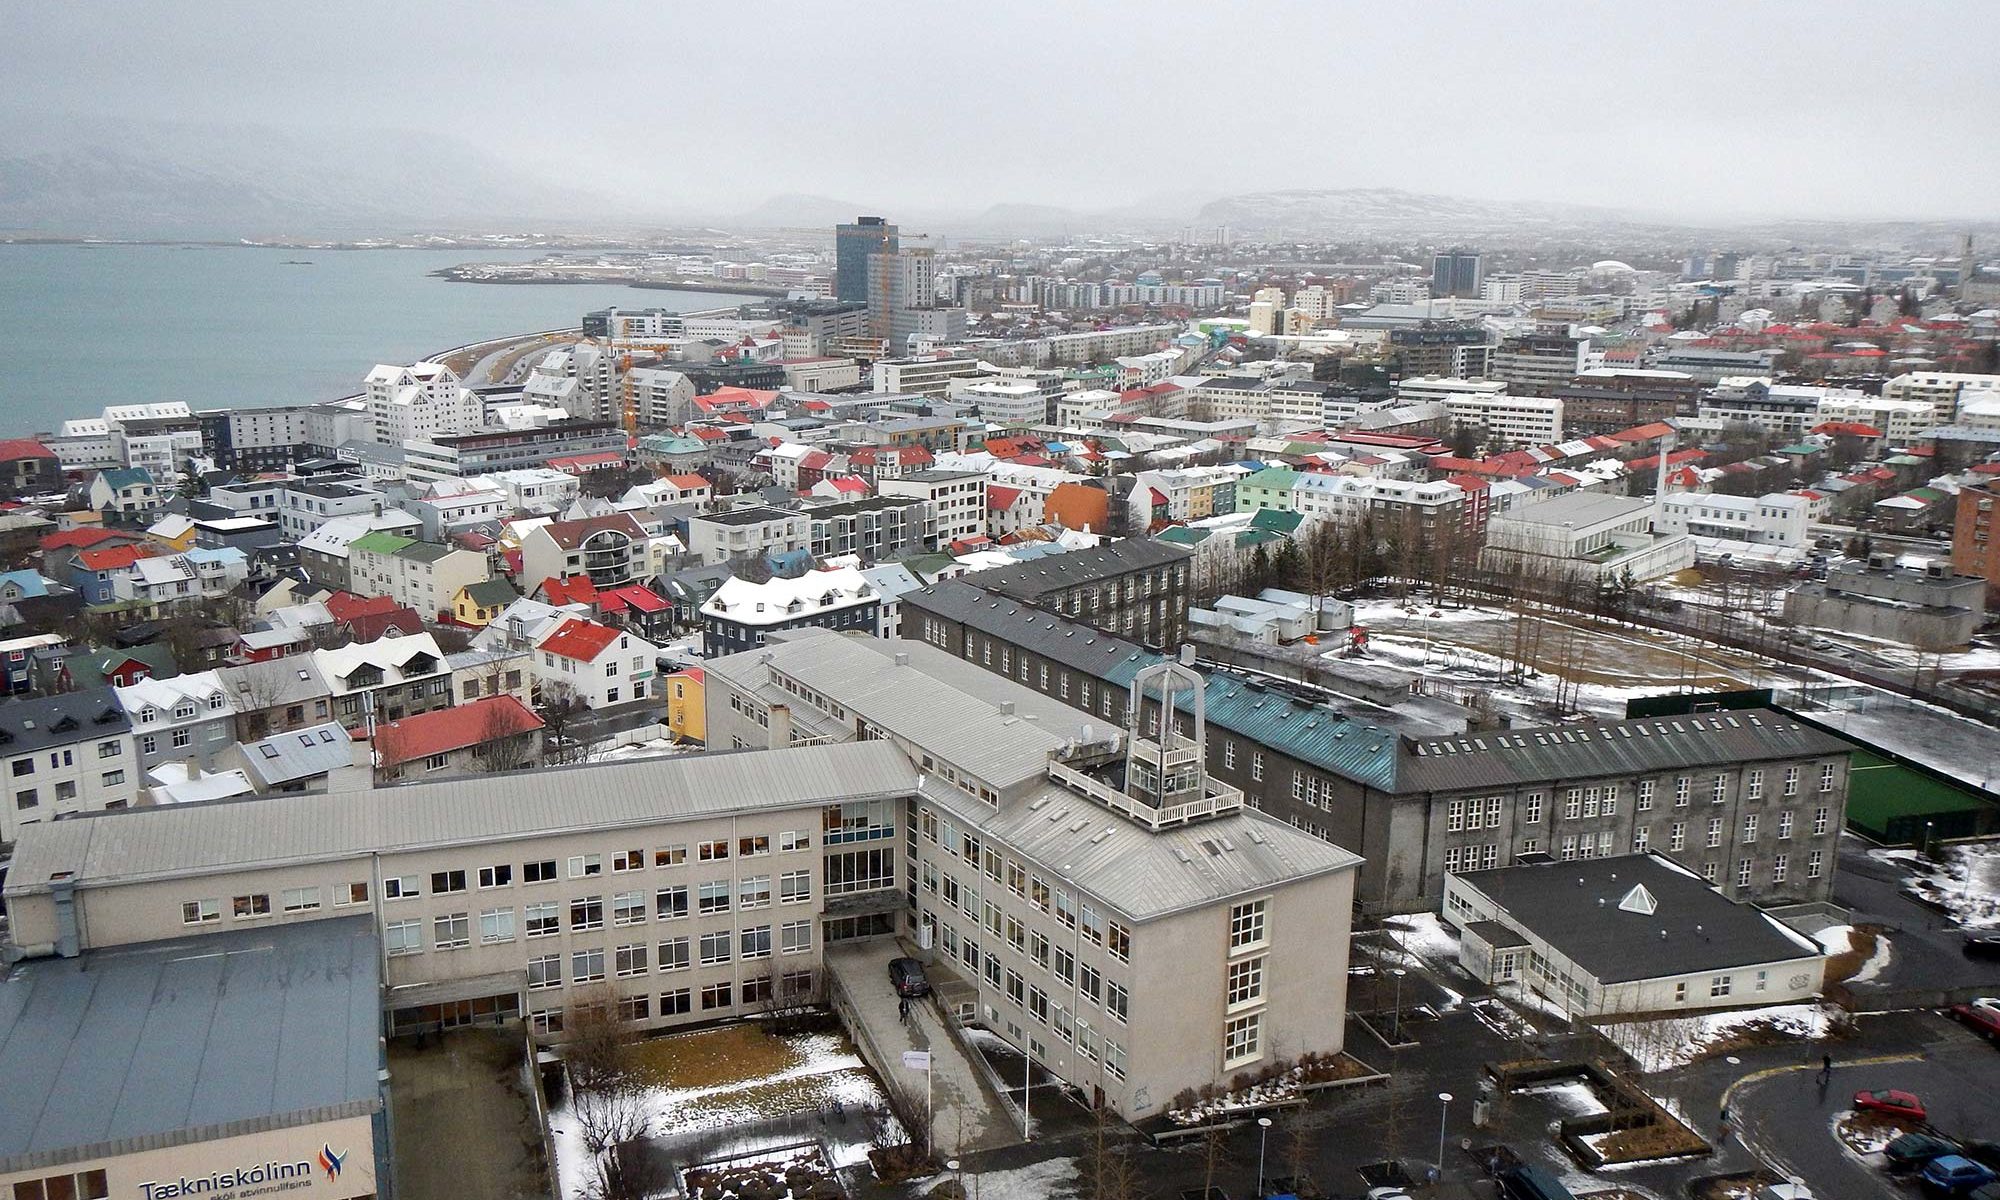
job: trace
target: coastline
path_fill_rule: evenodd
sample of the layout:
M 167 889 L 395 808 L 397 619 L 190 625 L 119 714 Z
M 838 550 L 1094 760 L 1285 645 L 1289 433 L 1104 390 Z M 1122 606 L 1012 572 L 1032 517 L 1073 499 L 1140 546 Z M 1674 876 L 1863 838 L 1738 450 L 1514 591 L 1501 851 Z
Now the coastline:
M 450 282 L 501 285 L 621 285 L 631 288 L 761 296 L 782 298 L 789 294 L 789 288 L 764 282 L 744 280 L 635 278 L 528 265 L 525 269 L 510 269 L 492 264 L 460 264 L 428 272 L 430 276 Z

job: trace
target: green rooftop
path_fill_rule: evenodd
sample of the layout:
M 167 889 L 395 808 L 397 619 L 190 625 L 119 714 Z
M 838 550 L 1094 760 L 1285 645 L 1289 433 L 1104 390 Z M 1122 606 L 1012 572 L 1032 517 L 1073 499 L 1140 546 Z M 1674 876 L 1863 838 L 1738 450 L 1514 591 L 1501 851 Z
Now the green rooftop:
M 353 540 L 349 545 L 349 552 L 360 551 L 384 555 L 393 555 L 408 546 L 416 544 L 416 539 L 409 538 L 383 531 L 375 531 Z

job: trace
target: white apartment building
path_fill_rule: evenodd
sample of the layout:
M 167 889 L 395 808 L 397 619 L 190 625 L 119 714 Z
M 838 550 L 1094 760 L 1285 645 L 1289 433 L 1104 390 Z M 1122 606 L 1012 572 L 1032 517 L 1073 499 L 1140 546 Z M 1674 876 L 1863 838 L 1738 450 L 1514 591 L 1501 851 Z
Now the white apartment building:
M 789 552 L 809 548 L 811 544 L 811 520 L 805 513 L 765 506 L 694 515 L 688 522 L 688 551 L 704 564 L 715 565 L 754 555 Z
M 523 387 L 523 396 L 529 403 L 560 408 L 575 418 L 585 420 L 621 420 L 623 403 L 619 383 L 619 353 L 590 341 L 550 350 L 534 365 Z M 471 430 L 451 430 L 445 432 L 467 432 Z
M 1180 370 L 1186 357 L 1185 352 L 1175 349 L 1164 349 L 1145 354 L 1119 356 L 1112 361 L 1118 370 L 1118 385 L 1128 390 L 1147 387 L 1166 381 Z
M 1464 489 L 1446 480 L 1422 481 L 1330 474 L 1322 472 L 1301 472 L 1291 492 L 1291 509 L 1312 520 L 1356 521 L 1371 513 L 1394 520 L 1412 518 L 1422 525 L 1457 524 L 1464 505 Z
M 1398 401 L 1405 404 L 1431 402 L 1442 403 L 1453 428 L 1483 429 L 1494 441 L 1519 445 L 1544 445 L 1562 442 L 1563 402 L 1560 398 L 1513 396 L 1503 381 L 1482 379 L 1459 379 L 1428 376 L 1397 382 Z
M 634 634 L 578 618 L 558 622 L 537 643 L 526 664 L 537 701 L 546 701 L 558 688 L 595 710 L 648 698 L 656 670 L 656 647 Z
M 977 406 L 980 419 L 1008 430 L 1021 430 L 1045 423 L 1048 419 L 1047 398 L 1041 388 L 1030 382 L 1015 380 L 982 380 L 961 385 L 955 389 L 954 396 L 960 402 Z
M 1218 376 L 1202 379 L 1187 390 L 1186 397 L 1191 411 L 1203 415 L 1203 419 L 1214 421 L 1246 421 L 1260 424 L 1266 420 L 1269 413 L 1271 384 L 1263 380 L 1244 376 Z
M 474 432 L 483 426 L 483 406 L 478 396 L 464 387 L 454 371 L 440 363 L 420 362 L 405 366 L 379 364 L 363 379 L 373 442 L 397 446 L 409 441 L 429 441 L 436 437 Z
M 1660 503 L 1653 523 L 1655 531 L 1783 547 L 1803 546 L 1809 539 L 1811 501 L 1793 493 L 1775 493 L 1753 498 L 1701 493 L 1680 493 L 1667 496 Z
M 1829 394 L 1820 401 L 1817 414 L 1818 422 L 1844 422 L 1864 424 L 1881 430 L 1891 445 L 1910 446 L 1922 441 L 1926 430 L 1951 422 L 1931 400 Z
M 16 699 L 0 707 L 0 730 L 7 735 L 0 749 L 12 795 L 9 803 L 0 803 L 0 843 L 17 844 L 23 829 L 35 824 L 102 810 L 124 808 L 138 802 L 145 785 L 129 720 L 110 687 L 101 687 L 72 693 Z
M 872 389 L 877 392 L 928 396 L 943 399 L 949 394 L 951 380 L 956 377 L 981 374 L 979 362 L 973 357 L 935 356 L 878 360 L 872 365 L 870 380 Z
M 682 425 L 694 414 L 695 384 L 680 371 L 664 367 L 634 367 L 626 373 L 626 384 L 631 390 L 639 425 L 650 428 Z
M 1047 339 L 1050 362 L 1065 365 L 1080 365 L 1151 353 L 1174 341 L 1182 331 L 1180 326 L 1169 324 L 1130 326 L 1101 330 L 1055 335 Z
M 533 467 L 498 472 L 481 477 L 499 485 L 504 490 L 505 500 L 514 512 L 541 513 L 560 511 L 576 500 L 580 493 L 581 479 L 576 475 L 544 467 Z
M 1882 397 L 1888 399 L 1929 401 L 1939 413 L 1956 416 L 1959 402 L 1977 397 L 1990 398 L 2000 397 L 2000 375 L 1950 372 L 1909 372 L 1891 379 L 1882 387 Z
M 957 540 L 981 535 L 985 532 L 988 476 L 981 473 L 966 471 L 928 470 L 877 480 L 878 494 L 887 497 L 909 497 L 928 501 L 924 542 L 934 548 L 945 546 Z
M 306 479 L 286 480 L 278 495 L 278 518 L 281 531 L 290 540 L 302 540 L 321 529 L 333 518 L 349 516 L 379 516 L 384 513 L 385 501 L 381 493 L 350 478 L 340 479 Z

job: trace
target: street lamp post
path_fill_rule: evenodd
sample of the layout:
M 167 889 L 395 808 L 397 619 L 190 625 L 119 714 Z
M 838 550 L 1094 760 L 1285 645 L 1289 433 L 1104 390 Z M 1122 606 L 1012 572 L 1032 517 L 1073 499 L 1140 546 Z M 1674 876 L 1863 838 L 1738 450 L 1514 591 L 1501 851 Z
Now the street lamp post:
M 960 1162 L 956 1159 L 949 1159 L 945 1164 L 946 1168 L 952 1174 L 953 1182 L 958 1185 L 957 1190 L 959 1197 L 963 1200 L 964 1192 L 962 1181 L 959 1176 Z
M 1392 1023 L 1392 1039 L 1397 1043 L 1401 1043 L 1400 1028 L 1401 998 L 1404 977 L 1407 973 L 1406 969 L 1399 967 L 1393 967 L 1391 972 L 1395 979 L 1395 996 Z
M 1268 1132 L 1273 1122 L 1268 1116 L 1260 1116 L 1256 1122 L 1260 1129 L 1257 1193 L 1259 1200 L 1265 1195 L 1265 1149 Z
M 1452 1094 L 1448 1092 L 1439 1092 L 1438 1097 L 1441 1102 L 1440 1133 L 1437 1161 L 1438 1178 L 1442 1179 L 1449 1105 L 1453 1098 Z

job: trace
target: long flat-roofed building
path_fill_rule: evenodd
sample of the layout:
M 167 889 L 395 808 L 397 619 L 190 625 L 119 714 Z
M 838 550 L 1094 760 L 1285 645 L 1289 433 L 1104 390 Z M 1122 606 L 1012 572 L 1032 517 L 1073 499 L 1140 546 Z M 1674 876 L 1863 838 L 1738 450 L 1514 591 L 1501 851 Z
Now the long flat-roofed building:
M 384 1009 L 394 1032 L 525 1015 L 537 1033 L 559 1033 L 566 1005 L 612 998 L 628 1021 L 651 1028 L 761 1012 L 777 988 L 810 989 L 824 941 L 888 931 L 903 903 L 893 838 L 904 804 L 917 793 L 917 772 L 895 748 L 873 743 L 595 765 L 328 795 L 287 796 L 177 809 L 134 808 L 111 820 L 74 820 L 41 825 L 19 843 L 7 889 L 9 954 L 60 955 L 175 937 L 318 922 L 352 914 L 369 916 L 384 944 Z

